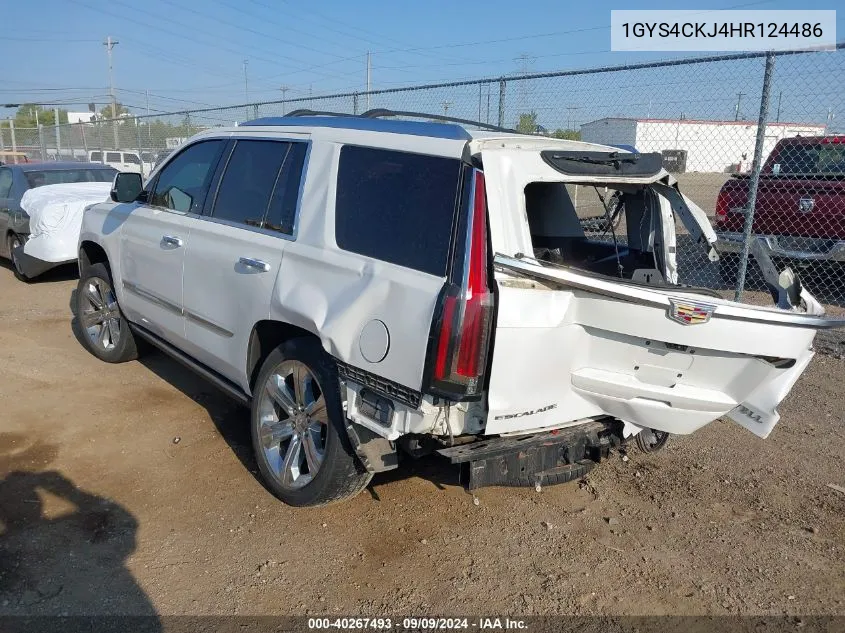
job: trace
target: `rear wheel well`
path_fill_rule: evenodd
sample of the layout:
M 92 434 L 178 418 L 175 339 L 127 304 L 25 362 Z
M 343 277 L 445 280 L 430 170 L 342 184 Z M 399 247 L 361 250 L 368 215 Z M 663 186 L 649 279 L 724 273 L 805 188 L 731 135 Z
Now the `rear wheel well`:
M 84 241 L 79 248 L 79 258 L 80 272 L 84 268 L 97 263 L 103 263 L 106 267 L 110 269 L 108 257 L 104 249 L 97 243 L 89 241 Z
M 252 331 L 248 345 L 247 372 L 251 391 L 254 391 L 255 382 L 265 360 L 270 353 L 285 341 L 295 338 L 309 337 L 319 340 L 319 338 L 311 332 L 297 326 L 278 321 L 265 320 L 256 323 Z

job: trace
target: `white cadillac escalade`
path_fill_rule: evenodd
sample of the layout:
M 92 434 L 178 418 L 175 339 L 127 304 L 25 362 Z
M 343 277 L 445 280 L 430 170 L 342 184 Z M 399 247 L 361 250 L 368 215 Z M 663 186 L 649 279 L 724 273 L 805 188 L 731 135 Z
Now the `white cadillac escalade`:
M 86 209 L 79 244 L 80 278 L 75 307 L 89 351 L 107 363 L 136 359 L 142 341 L 158 346 L 251 408 L 251 430 L 257 462 L 268 489 L 290 505 L 315 505 L 353 496 L 378 472 L 396 467 L 400 456 L 436 451 L 468 469 L 468 485 L 554 483 L 580 476 L 617 445 L 634 436 L 645 451 L 661 447 L 669 434 L 688 434 L 724 415 L 765 438 L 779 419 L 776 408 L 809 363 L 815 330 L 844 324 L 824 317 L 822 308 L 788 271 L 779 275 L 759 257 L 778 306 L 755 307 L 724 300 L 712 291 L 679 285 L 676 255 L 676 217 L 712 261 L 716 237 L 703 211 L 682 194 L 655 154 L 628 153 L 614 148 L 453 123 L 388 119 L 384 111 L 355 116 L 292 115 L 199 134 L 166 159 L 142 188 L 139 174 L 119 173 L 108 201 Z M 597 222 L 611 231 L 624 216 L 625 240 L 589 240 L 569 193 L 573 184 L 600 188 L 604 214 Z

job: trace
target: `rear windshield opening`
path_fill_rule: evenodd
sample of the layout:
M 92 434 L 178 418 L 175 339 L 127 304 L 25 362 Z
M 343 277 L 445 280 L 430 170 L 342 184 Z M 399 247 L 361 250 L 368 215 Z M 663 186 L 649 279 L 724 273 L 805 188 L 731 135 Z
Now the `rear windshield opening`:
M 657 258 L 662 257 L 659 245 L 659 198 L 650 188 L 626 186 L 624 191 L 612 187 L 546 182 L 534 182 L 525 187 L 526 209 L 535 258 L 553 264 L 570 266 L 593 273 L 638 281 L 654 280 L 662 283 Z
M 784 145 L 771 168 L 774 175 L 796 177 L 835 176 L 841 178 L 845 173 L 845 146 L 838 144 L 823 143 L 815 144 L 794 143 Z
M 25 175 L 29 188 L 34 188 L 46 185 L 72 183 L 99 182 L 111 182 L 118 171 L 111 169 L 72 169 L 70 170 L 61 170 L 27 171 Z

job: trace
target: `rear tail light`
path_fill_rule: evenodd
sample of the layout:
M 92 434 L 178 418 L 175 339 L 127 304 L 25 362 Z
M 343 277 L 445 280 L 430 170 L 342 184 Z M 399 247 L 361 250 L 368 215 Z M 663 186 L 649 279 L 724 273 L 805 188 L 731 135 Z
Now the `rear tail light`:
M 487 210 L 484 173 L 474 169 L 469 184 L 471 190 L 466 208 L 461 210 L 468 215 L 459 225 L 466 227 L 464 242 L 456 250 L 452 276 L 441 294 L 441 305 L 434 325 L 432 338 L 433 366 L 431 374 L 431 391 L 456 400 L 475 396 L 482 390 L 487 363 L 487 355 L 490 344 L 494 299 L 490 288 L 487 223 Z
M 723 188 L 718 195 L 716 206 L 715 215 L 718 223 L 720 223 L 726 220 L 728 211 L 728 194 Z

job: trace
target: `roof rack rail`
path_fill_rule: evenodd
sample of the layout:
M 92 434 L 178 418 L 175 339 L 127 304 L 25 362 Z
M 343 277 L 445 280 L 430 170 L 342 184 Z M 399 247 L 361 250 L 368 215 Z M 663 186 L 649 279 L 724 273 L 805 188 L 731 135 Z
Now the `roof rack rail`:
M 308 109 L 299 109 L 288 112 L 282 116 L 287 117 L 321 116 L 329 116 L 348 117 L 357 116 L 351 114 L 345 113 L 326 111 L 316 111 Z
M 367 111 L 360 115 L 362 118 L 376 118 L 400 116 L 418 118 L 425 118 L 431 120 L 463 124 L 476 126 L 482 129 L 493 131 L 511 133 L 520 133 L 516 130 L 482 122 L 465 119 L 444 115 L 405 111 L 397 111 L 381 108 L 375 108 Z

